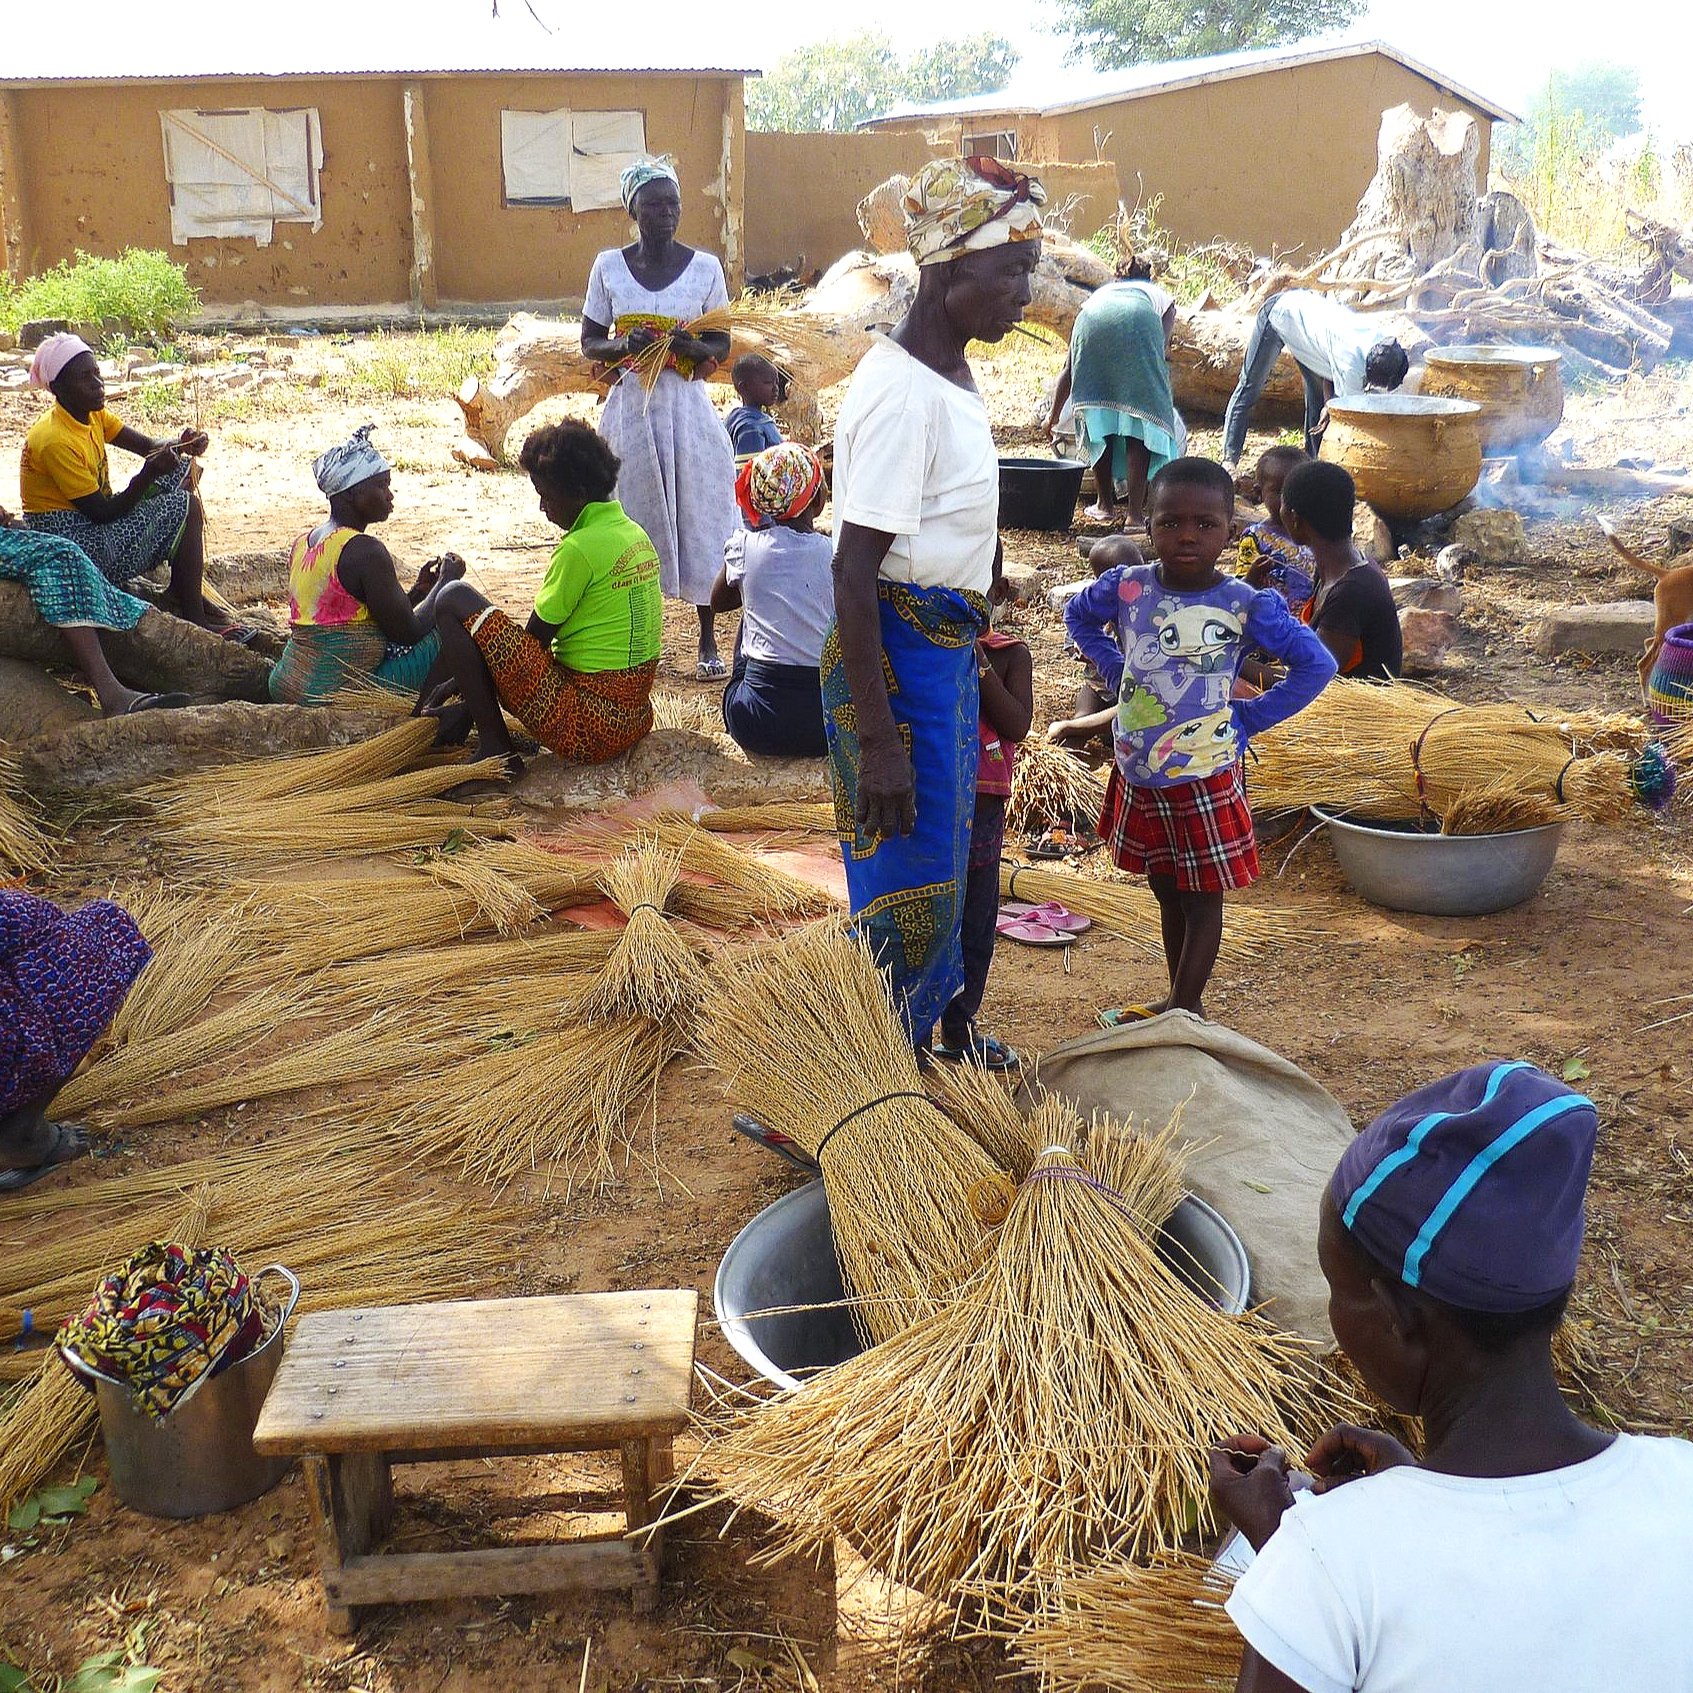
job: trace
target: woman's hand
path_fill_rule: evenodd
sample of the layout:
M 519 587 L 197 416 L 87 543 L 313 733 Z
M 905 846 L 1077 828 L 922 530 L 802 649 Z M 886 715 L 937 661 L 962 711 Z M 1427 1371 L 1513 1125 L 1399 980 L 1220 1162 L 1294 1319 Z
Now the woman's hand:
M 897 737 L 890 743 L 862 742 L 857 799 L 856 820 L 861 835 L 880 835 L 889 837 L 909 835 L 916 825 L 915 778 L 912 762 Z
M 651 325 L 638 325 L 630 330 L 623 338 L 624 356 L 629 357 L 636 356 L 654 343 L 662 339 L 663 332 Z
M 192 457 L 202 456 L 209 446 L 209 436 L 203 431 L 195 429 L 184 429 L 174 445 L 178 453 Z
M 1326 1492 L 1365 1476 L 1377 1474 L 1389 1468 L 1417 1464 L 1415 1455 L 1394 1438 L 1382 1432 L 1341 1423 L 1319 1440 L 1309 1454 L 1307 1465 L 1316 1480 L 1316 1492 Z
M 1257 1435 L 1235 1435 L 1213 1447 L 1210 1454 L 1210 1481 L 1213 1504 L 1242 1532 L 1256 1552 L 1270 1539 L 1293 1500 L 1286 1452 Z
M 11 529 L 23 529 L 27 527 L 22 519 L 13 515 L 4 507 L 0 505 L 0 527 Z
M 144 485 L 153 484 L 174 473 L 180 466 L 179 446 L 175 443 L 165 443 L 156 447 L 144 456 L 136 479 Z

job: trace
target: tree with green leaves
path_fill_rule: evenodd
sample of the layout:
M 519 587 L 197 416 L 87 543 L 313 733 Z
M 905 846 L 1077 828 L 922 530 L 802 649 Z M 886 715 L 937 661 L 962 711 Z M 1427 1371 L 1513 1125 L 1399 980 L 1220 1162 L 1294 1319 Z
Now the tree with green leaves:
M 1100 70 L 1297 42 L 1352 23 L 1364 9 L 1364 0 L 1058 0 L 1058 29 L 1071 38 L 1070 60 L 1085 59 Z
M 793 131 L 846 130 L 903 102 L 959 98 L 1004 86 L 1018 62 L 1018 54 L 1005 39 L 988 33 L 940 40 L 903 60 L 886 34 L 867 30 L 850 37 L 812 43 L 782 57 L 767 75 L 747 86 L 747 120 L 749 129 Z

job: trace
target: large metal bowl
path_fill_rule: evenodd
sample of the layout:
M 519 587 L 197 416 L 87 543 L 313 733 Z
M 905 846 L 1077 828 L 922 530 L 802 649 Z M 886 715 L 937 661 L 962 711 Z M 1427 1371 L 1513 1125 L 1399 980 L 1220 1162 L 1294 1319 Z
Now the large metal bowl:
M 1440 916 L 1478 916 L 1503 910 L 1529 899 L 1543 883 L 1555 860 L 1564 826 L 1561 822 L 1506 833 L 1468 836 L 1425 833 L 1412 824 L 1367 823 L 1346 819 L 1327 807 L 1313 806 L 1311 811 L 1324 820 L 1337 862 L 1349 885 L 1367 901 L 1390 909 Z
M 749 1221 L 724 1253 L 714 1284 L 714 1307 L 724 1334 L 742 1360 L 767 1381 L 789 1390 L 801 1386 L 800 1378 L 844 1361 L 863 1350 L 846 1305 L 823 1182 L 815 1180 L 777 1199 Z M 1178 1275 L 1223 1310 L 1238 1314 L 1248 1307 L 1251 1268 L 1239 1236 L 1213 1207 L 1190 1195 L 1183 1199 L 1164 1229 L 1159 1251 Z

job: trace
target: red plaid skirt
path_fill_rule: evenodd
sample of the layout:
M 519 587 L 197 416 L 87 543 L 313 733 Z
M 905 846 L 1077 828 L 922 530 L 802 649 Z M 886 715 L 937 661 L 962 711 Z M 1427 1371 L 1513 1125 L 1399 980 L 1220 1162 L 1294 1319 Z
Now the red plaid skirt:
M 1213 893 L 1250 886 L 1259 876 L 1259 859 L 1241 768 L 1239 763 L 1211 776 L 1166 787 L 1129 786 L 1114 768 L 1109 781 L 1098 830 L 1119 869 L 1153 876 L 1173 877 L 1179 891 Z

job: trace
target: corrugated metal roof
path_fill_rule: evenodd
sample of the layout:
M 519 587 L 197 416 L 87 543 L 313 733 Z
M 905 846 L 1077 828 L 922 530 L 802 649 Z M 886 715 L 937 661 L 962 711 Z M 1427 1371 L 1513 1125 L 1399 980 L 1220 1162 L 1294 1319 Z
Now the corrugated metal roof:
M 448 17 L 408 0 L 292 0 L 276 10 L 234 0 L 217 0 L 170 30 L 136 27 L 133 15 L 114 25 L 69 31 L 37 9 L 30 19 L 11 19 L 0 47 L 0 84 L 317 76 L 612 73 L 642 75 L 712 74 L 757 75 L 755 69 L 716 62 L 722 47 L 707 30 L 691 41 L 643 40 L 638 32 L 584 30 L 572 8 L 535 0 L 541 15 L 558 14 L 560 27 L 548 34 L 526 14 L 521 0 L 506 0 L 502 18 L 489 17 L 487 0 L 459 0 Z
M 1054 115 L 1191 86 L 1331 60 L 1379 54 L 1398 63 L 1499 121 L 1517 121 L 1517 115 L 1382 40 L 1368 39 L 1236 52 L 1146 65 L 1110 72 L 1063 71 L 1013 80 L 1001 90 L 962 99 L 897 107 L 859 125 L 863 130 L 894 121 L 995 114 Z

